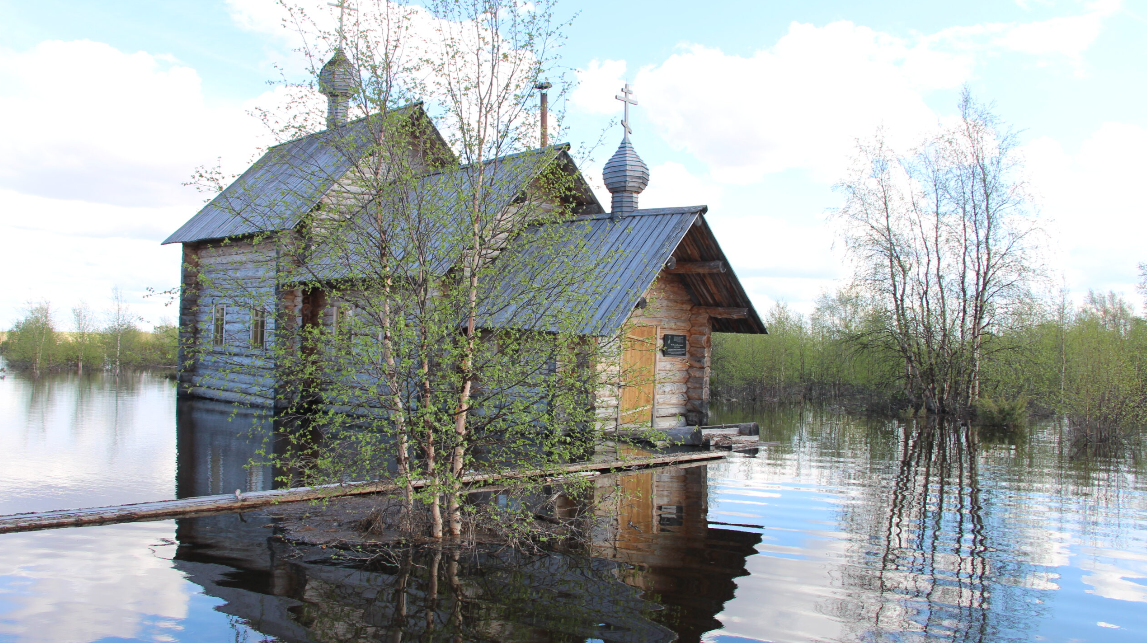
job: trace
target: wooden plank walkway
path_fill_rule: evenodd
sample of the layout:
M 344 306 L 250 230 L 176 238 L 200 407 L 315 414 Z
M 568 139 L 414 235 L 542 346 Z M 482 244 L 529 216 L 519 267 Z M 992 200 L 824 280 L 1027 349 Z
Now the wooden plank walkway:
M 0 515 L 0 534 L 58 528 L 165 519 L 208 513 L 244 511 L 277 504 L 352 495 L 360 495 L 398 491 L 400 487 L 391 483 L 374 481 L 355 483 L 339 484 L 234 494 L 206 496 L 105 507 Z M 633 458 L 603 462 L 588 462 L 565 465 L 556 470 L 532 470 L 493 474 L 470 475 L 463 478 L 465 484 L 484 483 L 549 475 L 596 471 L 603 472 L 668 465 L 725 458 L 727 454 L 722 452 L 697 452 Z M 414 482 L 415 487 L 425 487 L 429 482 L 423 480 Z

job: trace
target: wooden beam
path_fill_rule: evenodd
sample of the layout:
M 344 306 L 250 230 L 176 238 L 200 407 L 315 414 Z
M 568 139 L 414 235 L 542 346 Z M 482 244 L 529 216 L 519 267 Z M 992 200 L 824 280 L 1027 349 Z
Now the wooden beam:
M 722 273 L 726 272 L 726 264 L 722 261 L 701 261 L 699 262 L 676 262 L 676 265 L 667 271 L 676 274 L 694 274 L 717 273 Z
M 400 490 L 400 486 L 384 481 L 371 481 L 198 497 L 85 509 L 58 510 L 0 516 L 0 534 L 69 527 L 166 519 L 209 513 L 246 511 L 281 503 L 330 498 L 344 496 L 394 492 Z M 475 474 L 464 476 L 459 481 L 468 485 L 534 477 L 558 476 L 584 472 L 604 473 L 724 458 L 725 453 L 709 452 L 684 453 L 558 465 L 542 469 L 511 470 L 500 474 Z M 414 480 L 412 486 L 421 488 L 430 484 L 428 480 Z
M 724 307 L 715 307 L 695 306 L 692 310 L 693 313 L 702 313 L 707 314 L 711 317 L 716 318 L 724 318 L 735 319 L 748 318 L 748 308 Z

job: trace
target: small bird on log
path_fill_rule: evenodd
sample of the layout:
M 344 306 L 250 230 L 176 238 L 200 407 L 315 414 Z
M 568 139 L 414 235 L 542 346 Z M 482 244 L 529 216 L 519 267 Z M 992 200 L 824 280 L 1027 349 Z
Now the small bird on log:
M 236 501 L 240 501 L 241 499 L 241 491 L 238 489 L 235 490 L 235 495 Z

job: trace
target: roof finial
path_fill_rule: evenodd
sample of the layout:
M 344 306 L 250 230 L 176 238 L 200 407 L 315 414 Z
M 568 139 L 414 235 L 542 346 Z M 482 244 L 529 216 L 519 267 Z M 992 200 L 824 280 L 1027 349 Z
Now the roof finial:
M 627 81 L 621 90 L 623 94 L 614 96 L 616 99 L 623 102 L 624 106 L 624 116 L 621 123 L 624 129 L 624 140 L 627 141 L 629 136 L 632 132 L 629 122 L 629 105 L 638 105 L 638 102 L 631 97 L 632 91 Z
M 357 9 L 352 7 L 347 4 L 347 0 L 338 0 L 338 3 L 328 3 L 328 5 L 339 9 L 338 48 L 342 48 L 344 44 L 344 21 L 346 11 L 357 11 Z
M 616 99 L 623 102 L 625 111 L 622 123 L 624 130 L 623 139 L 618 149 L 603 168 L 604 184 L 611 194 L 611 213 L 615 218 L 624 216 L 638 209 L 638 195 L 647 187 L 649 180 L 649 169 L 635 151 L 628 137 L 632 132 L 629 121 L 629 106 L 638 104 L 631 96 L 632 92 L 627 82 Z

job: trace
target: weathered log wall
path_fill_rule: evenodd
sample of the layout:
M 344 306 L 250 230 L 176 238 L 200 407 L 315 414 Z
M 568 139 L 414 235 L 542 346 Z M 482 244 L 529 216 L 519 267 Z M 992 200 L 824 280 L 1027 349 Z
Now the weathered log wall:
M 275 381 L 272 351 L 252 345 L 252 310 L 265 310 L 264 346 L 270 347 L 276 331 L 276 254 L 274 241 L 249 242 L 236 241 L 216 244 L 184 244 L 183 295 L 181 299 L 180 321 L 182 346 L 180 379 L 183 392 L 198 397 L 270 407 L 274 401 Z M 214 345 L 214 319 L 217 305 L 225 308 L 222 346 Z
M 654 403 L 652 414 L 653 429 L 666 429 L 687 424 L 694 425 L 706 423 L 708 409 L 711 342 L 711 324 L 708 314 L 694 312 L 695 306 L 690 294 L 679 277 L 664 271 L 645 294 L 646 308 L 634 310 L 628 322 L 633 325 L 658 327 Z M 616 386 L 609 386 L 599 391 L 597 398 L 598 419 L 604 423 L 619 418 L 619 394 Z M 665 334 L 685 335 L 687 339 L 687 355 L 683 357 L 661 355 Z M 616 381 L 620 368 L 618 363 L 612 361 L 601 366 L 608 374 L 607 381 Z

